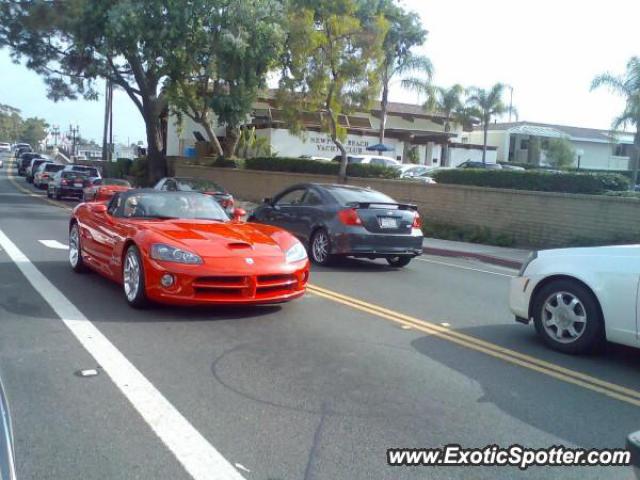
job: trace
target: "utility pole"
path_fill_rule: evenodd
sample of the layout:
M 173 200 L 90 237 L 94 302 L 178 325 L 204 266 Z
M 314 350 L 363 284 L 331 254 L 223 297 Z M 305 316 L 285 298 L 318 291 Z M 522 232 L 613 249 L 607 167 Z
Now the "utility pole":
M 508 87 L 510 90 L 510 95 L 509 114 L 509 122 L 513 121 L 512 120 L 513 102 L 513 86 L 509 85 Z
M 107 79 L 106 81 L 105 96 L 105 103 L 104 124 L 103 131 L 102 154 L 102 159 L 105 161 L 109 161 L 111 156 L 110 154 L 109 139 L 109 132 L 112 125 L 112 100 L 113 88 L 111 80 Z

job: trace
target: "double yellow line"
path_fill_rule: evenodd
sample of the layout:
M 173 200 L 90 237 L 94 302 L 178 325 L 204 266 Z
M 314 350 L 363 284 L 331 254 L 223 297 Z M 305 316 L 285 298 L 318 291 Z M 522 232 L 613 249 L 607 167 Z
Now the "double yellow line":
M 434 336 L 504 361 L 590 390 L 627 403 L 636 406 L 640 406 L 640 391 L 635 390 L 622 386 L 530 356 L 450 329 L 370 303 L 314 285 L 308 285 L 308 290 L 314 294 L 326 299 L 352 308 Z

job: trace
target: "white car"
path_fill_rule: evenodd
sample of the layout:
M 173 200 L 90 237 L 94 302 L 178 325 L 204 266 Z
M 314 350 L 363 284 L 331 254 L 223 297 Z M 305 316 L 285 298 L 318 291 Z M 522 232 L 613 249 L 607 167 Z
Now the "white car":
M 5 152 L 10 152 L 11 150 L 11 144 L 9 143 L 4 142 L 0 142 L 0 152 L 7 151 Z
M 348 164 L 366 164 L 383 166 L 388 167 L 398 167 L 403 164 L 401 162 L 390 157 L 379 155 L 348 155 Z M 333 161 L 340 161 L 342 157 L 338 155 L 333 158 Z
M 538 333 L 551 348 L 567 353 L 582 353 L 592 350 L 606 340 L 615 343 L 640 348 L 640 342 L 638 325 L 640 304 L 639 290 L 640 272 L 640 245 L 615 246 L 545 250 L 532 253 L 516 278 L 511 278 L 509 306 L 518 321 L 525 323 L 533 322 Z

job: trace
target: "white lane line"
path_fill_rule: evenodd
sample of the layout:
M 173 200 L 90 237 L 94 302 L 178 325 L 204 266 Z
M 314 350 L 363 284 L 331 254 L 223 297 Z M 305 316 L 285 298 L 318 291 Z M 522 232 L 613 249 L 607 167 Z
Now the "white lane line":
M 66 245 L 56 240 L 37 240 L 44 246 L 52 249 L 67 250 L 69 249 L 68 245 Z
M 459 265 L 450 263 L 431 260 L 420 258 L 414 258 L 417 260 L 424 262 L 437 264 L 456 268 L 484 273 L 501 276 L 510 277 L 514 277 L 515 275 L 486 270 L 469 267 Z
M 175 456 L 194 480 L 240 480 L 245 479 L 189 422 L 162 394 L 32 263 L 0 229 L 0 244 L 30 283 L 42 296 L 82 345 L 93 357 L 165 445 Z

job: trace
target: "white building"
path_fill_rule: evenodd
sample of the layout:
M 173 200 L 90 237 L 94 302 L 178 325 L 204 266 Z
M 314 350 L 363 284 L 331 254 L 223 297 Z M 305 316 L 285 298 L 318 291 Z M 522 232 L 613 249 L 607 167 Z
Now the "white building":
M 633 141 L 633 134 L 586 128 L 546 124 L 522 121 L 510 123 L 494 123 L 489 126 L 488 137 L 488 144 L 497 148 L 497 161 L 502 162 L 527 163 L 545 165 L 546 161 L 544 152 L 546 144 L 550 138 L 565 138 L 573 144 L 576 154 L 574 162 L 574 167 L 605 170 L 628 170 Z M 466 134 L 470 142 L 482 142 L 483 132 L 481 127 L 477 127 L 470 133 Z
M 455 166 L 467 160 L 480 160 L 482 156 L 482 146 L 469 143 L 467 139 L 463 140 L 464 129 L 458 127 L 450 132 L 444 132 L 443 115 L 427 112 L 419 105 L 389 102 L 384 143 L 394 149 L 383 154 L 408 163 L 410 149 L 415 148 L 419 164 L 441 166 L 443 143 L 449 142 L 449 166 Z M 270 94 L 255 103 L 253 112 L 247 120 L 246 126 L 255 127 L 257 135 L 268 138 L 274 155 L 285 157 L 311 156 L 332 158 L 340 153 L 329 135 L 320 130 L 321 117 L 318 112 L 310 112 L 304 116 L 304 134 L 297 136 L 289 132 L 281 111 L 277 109 Z M 370 112 L 339 117 L 339 123 L 347 129 L 346 149 L 351 154 L 371 154 L 367 147 L 379 143 L 380 108 L 378 104 Z M 181 125 L 177 125 L 177 119 L 173 116 L 168 120 L 167 156 L 183 156 L 196 145 L 195 131 L 204 136 L 204 130 L 185 116 Z M 486 160 L 491 164 L 496 162 L 496 147 L 490 147 Z M 215 130 L 218 138 L 223 138 L 225 134 L 223 126 Z

